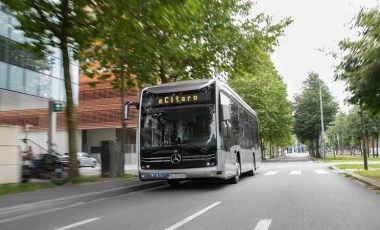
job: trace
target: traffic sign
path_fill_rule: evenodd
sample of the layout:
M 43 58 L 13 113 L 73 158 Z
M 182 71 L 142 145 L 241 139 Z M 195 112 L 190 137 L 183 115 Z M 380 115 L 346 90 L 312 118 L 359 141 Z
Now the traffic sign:
M 63 108 L 62 103 L 54 103 L 54 107 L 53 108 L 54 112 L 61 112 L 62 110 L 62 106 Z

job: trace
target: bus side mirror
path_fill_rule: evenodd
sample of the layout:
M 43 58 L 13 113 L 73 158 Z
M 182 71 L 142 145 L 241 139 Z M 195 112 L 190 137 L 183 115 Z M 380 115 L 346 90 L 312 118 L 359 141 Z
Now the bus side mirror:
M 222 109 L 221 113 L 222 112 L 221 120 L 223 121 L 226 121 L 231 119 L 231 113 L 229 105 L 221 105 Z
M 136 109 L 139 110 L 139 103 L 137 102 L 130 101 L 126 102 L 123 106 L 123 119 L 126 120 L 128 119 L 128 114 L 129 108 L 131 105 L 136 106 Z

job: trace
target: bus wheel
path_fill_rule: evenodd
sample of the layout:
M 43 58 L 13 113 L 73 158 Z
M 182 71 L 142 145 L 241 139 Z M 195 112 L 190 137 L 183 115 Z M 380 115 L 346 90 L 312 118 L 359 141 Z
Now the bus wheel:
M 249 171 L 245 174 L 248 176 L 254 176 L 254 170 L 253 169 Z
M 171 180 L 167 180 L 168 184 L 171 186 L 175 186 L 180 184 L 180 180 L 170 179 Z
M 241 172 L 241 167 L 239 162 L 237 162 L 236 165 L 236 172 L 235 176 L 234 176 L 229 179 L 229 183 L 232 184 L 237 184 L 239 181 L 240 176 Z
M 249 176 L 254 176 L 255 168 L 256 170 L 255 157 L 253 163 L 254 163 L 253 168 L 253 169 L 247 172 L 246 175 Z

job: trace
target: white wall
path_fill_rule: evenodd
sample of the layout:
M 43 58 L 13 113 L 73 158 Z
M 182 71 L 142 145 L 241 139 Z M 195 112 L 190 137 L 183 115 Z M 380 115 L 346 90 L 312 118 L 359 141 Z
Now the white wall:
M 22 168 L 21 170 L 22 162 L 20 146 L 18 144 L 17 138 L 20 132 L 20 127 L 16 126 L 0 125 L 0 184 L 9 183 L 17 183 L 21 181 L 21 176 Z
M 56 144 L 55 148 L 56 152 L 60 153 L 61 154 L 69 152 L 68 138 L 68 134 L 67 131 L 57 131 L 54 135 L 53 144 L 54 142 Z M 48 135 L 47 131 L 37 132 L 29 131 L 27 135 L 28 139 L 29 139 L 37 143 L 47 150 L 48 148 L 47 139 L 48 141 Z M 80 131 L 77 131 L 77 147 L 78 153 L 81 149 L 81 139 L 82 139 Z M 35 153 L 40 153 L 47 152 L 44 150 L 39 148 L 35 145 L 30 142 L 28 144 L 32 146 L 34 154 Z M 25 150 L 25 144 L 21 142 L 21 139 L 25 138 L 25 133 L 21 133 L 19 137 L 19 143 L 21 146 L 22 150 Z

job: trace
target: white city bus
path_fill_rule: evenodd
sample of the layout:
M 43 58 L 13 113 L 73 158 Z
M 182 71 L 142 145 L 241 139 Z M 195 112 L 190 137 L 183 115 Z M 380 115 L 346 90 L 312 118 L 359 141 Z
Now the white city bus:
M 137 144 L 139 176 L 141 181 L 152 180 L 166 180 L 171 185 L 178 185 L 181 180 L 204 179 L 212 178 L 219 179 L 224 179 L 234 184 L 238 183 L 241 174 L 252 176 L 261 163 L 261 155 L 258 122 L 255 112 L 223 81 L 210 80 L 199 80 L 176 82 L 144 88 L 141 93 L 140 102 L 127 102 L 124 107 L 124 119 L 128 119 L 128 108 L 133 104 L 139 109 L 138 114 Z

